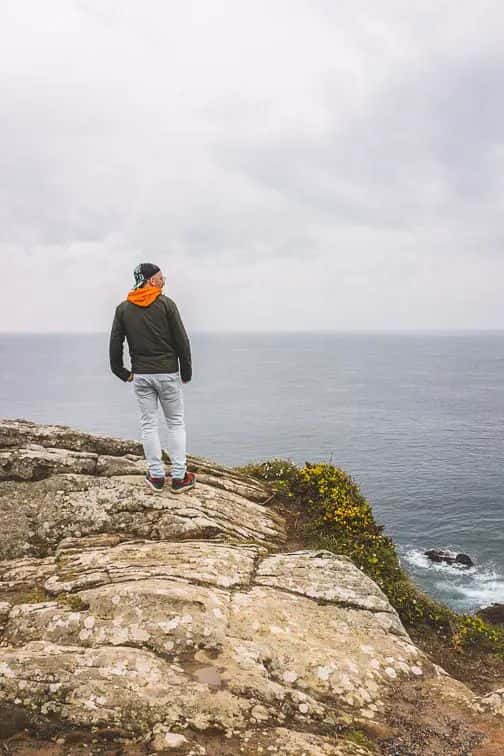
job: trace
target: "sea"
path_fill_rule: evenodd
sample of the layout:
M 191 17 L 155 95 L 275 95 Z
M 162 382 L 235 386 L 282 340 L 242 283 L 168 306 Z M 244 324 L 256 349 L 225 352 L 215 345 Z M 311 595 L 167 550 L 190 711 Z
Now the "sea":
M 189 452 L 232 466 L 274 458 L 286 458 L 298 463 L 328 461 L 349 472 L 373 507 L 375 517 L 397 544 L 402 564 L 425 591 L 458 610 L 471 612 L 495 602 L 504 602 L 504 331 L 411 332 L 191 333 L 194 379 L 183 387 Z M 110 371 L 108 361 L 108 334 L 0 334 L 0 418 L 23 418 L 42 423 L 63 423 L 83 430 L 134 439 L 140 438 L 137 410 L 131 385 L 122 383 Z M 433 547 L 467 553 L 475 563 L 470 569 L 430 563 L 423 551 Z

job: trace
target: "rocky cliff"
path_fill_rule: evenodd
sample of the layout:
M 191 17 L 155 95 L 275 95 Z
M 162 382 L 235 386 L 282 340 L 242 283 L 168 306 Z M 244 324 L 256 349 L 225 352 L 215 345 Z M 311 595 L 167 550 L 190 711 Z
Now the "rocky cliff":
M 271 506 L 271 491 L 258 481 L 201 458 L 189 457 L 189 469 L 197 473 L 197 487 L 181 495 L 151 493 L 144 484 L 145 465 L 140 444 L 81 433 L 62 426 L 40 426 L 24 421 L 0 422 L 0 693 L 0 737 L 8 753 L 73 753 L 86 746 L 88 753 L 256 754 L 260 753 L 350 755 L 377 753 L 504 754 L 503 691 L 479 698 L 433 663 L 415 647 L 383 592 L 348 560 L 326 551 L 289 550 L 286 520 Z

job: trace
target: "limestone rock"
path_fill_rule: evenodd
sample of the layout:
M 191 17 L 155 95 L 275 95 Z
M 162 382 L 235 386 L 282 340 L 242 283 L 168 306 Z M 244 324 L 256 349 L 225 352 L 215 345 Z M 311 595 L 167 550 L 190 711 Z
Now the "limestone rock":
M 88 536 L 96 534 L 114 534 L 123 539 L 132 537 L 169 539 L 218 538 L 261 543 L 269 547 L 279 543 L 285 538 L 283 520 L 273 511 L 265 508 L 244 496 L 247 484 L 243 484 L 243 491 L 214 487 L 198 479 L 198 486 L 184 494 L 172 494 L 168 485 L 161 495 L 154 494 L 144 485 L 143 476 L 118 474 L 107 477 L 69 472 L 54 473 L 48 478 L 32 482 L 0 481 L 0 557 L 41 556 L 54 549 L 64 538 Z M 263 501 L 268 498 L 269 492 L 263 489 Z
M 271 742 L 277 753 L 283 756 L 301 756 L 305 754 L 324 756 L 371 756 L 371 751 L 364 747 L 351 742 L 342 738 L 322 736 L 280 727 L 272 730 L 271 735 Z
M 342 605 L 346 605 L 371 611 L 394 613 L 386 597 L 374 582 L 368 578 L 345 556 L 336 556 L 328 551 L 301 551 L 288 554 L 284 553 L 274 555 L 262 561 L 257 571 L 257 583 L 283 589 L 318 600 L 331 601 Z
M 0 480 L 25 480 L 29 481 L 43 479 L 51 474 L 72 471 L 80 473 L 96 474 L 97 458 L 96 454 L 85 452 L 76 452 L 43 447 L 31 444 L 20 449 L 11 449 L 0 451 Z
M 132 441 L 125 441 L 110 437 L 85 433 L 65 426 L 55 425 L 40 425 L 24 419 L 17 420 L 6 420 L 0 421 L 0 449 L 21 447 L 33 444 L 37 444 L 43 447 L 57 448 L 77 452 L 91 452 L 95 454 L 105 454 L 119 456 L 130 454 L 143 456 L 143 449 L 141 443 Z
M 125 467 L 128 461 L 133 463 L 143 460 L 143 448 L 141 443 L 134 441 L 128 441 L 102 435 L 84 433 L 65 426 L 55 425 L 37 425 L 31 421 L 21 420 L 0 420 L 0 451 L 25 448 L 61 450 L 75 452 L 91 453 L 97 456 L 103 455 L 106 459 L 101 461 L 108 474 L 120 474 L 112 469 L 111 457 L 117 458 L 116 463 Z M 246 496 L 251 500 L 262 502 L 264 498 L 264 489 L 255 479 L 245 475 L 236 475 L 232 469 L 203 458 L 187 455 L 188 469 L 198 474 L 198 479 L 209 483 L 217 488 L 221 487 Z M 170 462 L 168 454 L 163 451 L 163 456 L 166 462 Z M 138 470 L 133 466 L 133 473 Z M 46 474 L 51 471 L 48 467 Z
M 489 712 L 500 717 L 504 717 L 504 688 L 500 688 L 489 693 L 478 700 L 476 705 L 479 710 L 483 712 Z
M 0 601 L 0 631 L 3 630 L 8 619 L 10 611 L 12 606 L 9 602 L 5 601 Z
M 157 734 L 150 742 L 150 746 L 153 751 L 156 752 L 167 750 L 179 749 L 185 745 L 190 744 L 186 737 L 178 733 L 173 733 L 167 730 L 166 732 Z
M 285 521 L 264 503 L 272 496 L 268 487 L 207 460 L 190 459 L 199 476 L 196 488 L 175 497 L 168 488 L 160 496 L 148 491 L 143 481 L 144 464 L 138 444 L 85 434 L 59 426 L 39 426 L 23 421 L 0 422 L 0 686 L 0 719 L 20 710 L 23 725 L 34 729 L 113 728 L 149 743 L 152 751 L 180 748 L 181 752 L 212 753 L 211 738 L 227 738 L 233 753 L 325 754 L 362 756 L 370 751 L 346 738 L 344 730 L 353 723 L 382 721 L 388 698 L 415 681 L 437 684 L 442 672 L 415 647 L 383 592 L 346 558 L 327 551 L 286 551 Z M 480 711 L 498 711 L 498 704 L 480 701 Z M 475 698 L 463 685 L 460 700 Z

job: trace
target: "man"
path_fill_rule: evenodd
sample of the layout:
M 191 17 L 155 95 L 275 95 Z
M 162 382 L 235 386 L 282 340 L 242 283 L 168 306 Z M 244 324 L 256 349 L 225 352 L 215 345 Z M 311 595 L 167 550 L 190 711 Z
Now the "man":
M 176 494 L 193 487 L 195 483 L 195 474 L 186 471 L 186 437 L 182 383 L 188 383 L 192 376 L 190 343 L 175 302 L 162 294 L 165 280 L 159 267 L 150 263 L 142 263 L 136 267 L 134 272 L 135 284 L 125 300 L 116 309 L 110 336 L 110 363 L 113 373 L 126 382 L 132 381 L 140 412 L 143 447 L 149 470 L 144 481 L 155 492 L 162 492 L 165 482 L 165 475 L 158 429 L 158 402 L 161 406 L 168 426 L 168 450 L 172 466 L 171 490 Z M 131 371 L 123 366 L 123 342 L 127 339 L 131 361 Z

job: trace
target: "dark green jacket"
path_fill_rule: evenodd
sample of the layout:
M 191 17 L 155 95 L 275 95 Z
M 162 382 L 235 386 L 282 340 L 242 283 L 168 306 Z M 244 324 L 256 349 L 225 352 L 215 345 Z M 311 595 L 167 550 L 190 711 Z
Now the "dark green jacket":
M 162 294 L 146 308 L 125 300 L 117 306 L 111 331 L 109 349 L 111 371 L 125 382 L 131 374 L 173 373 L 178 371 L 180 362 L 180 374 L 183 382 L 191 381 L 192 371 L 190 343 L 175 302 Z M 131 371 L 124 367 L 123 358 L 123 344 L 126 337 L 131 359 Z

